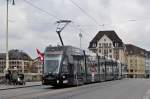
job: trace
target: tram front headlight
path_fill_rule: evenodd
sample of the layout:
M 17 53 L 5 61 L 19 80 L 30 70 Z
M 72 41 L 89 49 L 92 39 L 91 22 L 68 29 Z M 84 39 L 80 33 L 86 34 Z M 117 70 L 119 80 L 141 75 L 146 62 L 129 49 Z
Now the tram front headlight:
M 64 75 L 61 77 L 64 79 L 67 77 Z
M 55 81 L 58 83 L 59 83 L 59 80 Z

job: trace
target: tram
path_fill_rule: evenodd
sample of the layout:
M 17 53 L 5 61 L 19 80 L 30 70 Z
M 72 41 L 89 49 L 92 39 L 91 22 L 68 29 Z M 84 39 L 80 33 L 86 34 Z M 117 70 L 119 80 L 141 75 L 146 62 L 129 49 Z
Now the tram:
M 98 56 L 99 55 L 91 55 L 85 52 L 85 51 L 75 47 L 69 46 L 47 46 L 44 53 L 44 62 L 43 71 L 42 84 L 45 85 L 59 86 L 66 85 L 68 86 L 81 85 L 89 83 L 97 82 L 106 81 L 112 80 L 119 79 L 120 72 L 119 71 L 120 69 L 119 65 L 121 64 L 116 61 L 110 60 L 106 58 Z

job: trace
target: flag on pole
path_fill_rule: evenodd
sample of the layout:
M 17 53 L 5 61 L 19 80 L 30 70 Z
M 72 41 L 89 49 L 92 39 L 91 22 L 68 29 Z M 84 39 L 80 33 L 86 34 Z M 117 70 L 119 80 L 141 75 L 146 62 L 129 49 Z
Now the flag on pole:
M 39 59 L 42 61 L 44 60 L 43 54 L 36 48 L 37 54 Z

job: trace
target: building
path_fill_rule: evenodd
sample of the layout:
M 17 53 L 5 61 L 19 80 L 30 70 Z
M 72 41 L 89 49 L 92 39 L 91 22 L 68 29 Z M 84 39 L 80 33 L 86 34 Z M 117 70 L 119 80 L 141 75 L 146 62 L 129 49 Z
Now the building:
M 42 76 L 43 67 L 42 69 L 43 65 L 43 63 L 40 59 L 39 61 L 39 58 L 37 58 L 33 60 L 32 69 L 32 73 L 34 73 L 35 74 L 33 78 L 33 80 L 41 80 Z
M 146 51 L 145 54 L 145 76 L 146 78 L 150 78 L 150 51 Z
M 25 74 L 25 78 L 28 79 L 28 77 L 27 77 L 29 73 L 31 73 L 32 64 L 32 60 L 29 55 L 22 51 L 16 50 L 10 50 L 9 53 L 9 70 L 12 70 L 16 67 L 19 73 L 21 73 Z M 4 53 L 0 53 L 0 74 L 1 78 L 4 77 L 4 70 L 6 66 L 6 54 Z
M 32 69 L 32 73 L 37 73 L 42 74 L 42 69 L 43 63 L 40 59 L 39 61 L 39 58 L 37 58 L 33 60 Z
M 92 40 L 89 45 L 89 50 L 90 50 L 98 54 L 99 55 L 101 55 L 106 57 L 113 58 L 113 59 L 118 60 L 122 63 L 125 64 L 125 46 L 121 39 L 118 36 L 115 31 L 99 31 L 97 34 Z
M 131 44 L 126 44 L 126 57 L 128 68 L 127 66 L 128 77 L 131 78 L 141 78 L 145 77 L 145 50 L 141 48 Z

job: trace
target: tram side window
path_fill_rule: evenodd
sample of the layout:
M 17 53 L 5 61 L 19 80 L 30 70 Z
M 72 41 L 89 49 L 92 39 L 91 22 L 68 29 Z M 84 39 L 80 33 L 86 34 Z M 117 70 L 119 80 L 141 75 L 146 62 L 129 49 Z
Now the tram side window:
M 92 64 L 89 58 L 86 58 L 87 62 L 86 64 L 87 66 L 87 74 L 91 74 L 91 68 Z
M 79 62 L 80 61 L 76 59 L 76 61 L 74 58 L 74 65 L 75 71 L 73 72 L 77 73 L 75 72 L 80 73 L 79 64 L 80 66 Z
M 80 73 L 84 73 L 85 71 L 85 70 L 84 66 L 85 68 L 84 64 L 84 60 L 80 59 L 74 59 L 74 65 L 75 71 L 73 72 L 77 73 L 75 72 Z
M 66 57 L 63 62 L 62 69 L 63 74 L 64 73 L 68 73 L 68 62 Z
M 84 60 L 81 60 L 81 73 L 85 73 L 85 67 Z
M 79 61 L 78 59 L 78 72 L 80 73 L 84 73 L 85 71 L 85 67 L 84 69 L 85 65 L 84 67 L 84 62 L 81 58 Z
M 104 74 L 105 70 L 105 66 L 104 62 L 101 62 L 100 65 L 100 73 L 103 74 Z

